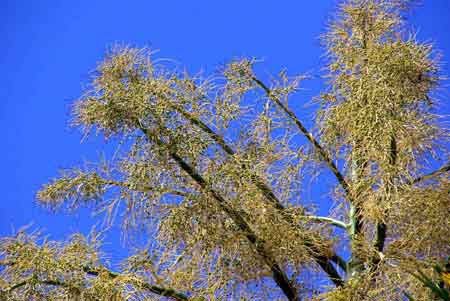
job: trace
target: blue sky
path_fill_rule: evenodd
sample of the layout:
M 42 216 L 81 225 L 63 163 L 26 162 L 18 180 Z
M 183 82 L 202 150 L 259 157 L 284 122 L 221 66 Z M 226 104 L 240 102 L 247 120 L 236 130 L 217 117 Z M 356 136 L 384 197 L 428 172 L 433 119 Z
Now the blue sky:
M 200 69 L 212 72 L 216 66 L 238 56 L 252 56 L 264 59 L 263 69 L 268 72 L 276 72 L 285 67 L 292 73 L 320 74 L 322 50 L 318 39 L 336 4 L 336 0 L 296 1 L 292 0 L 280 1 L 153 1 L 149 0 L 121 1 L 111 0 L 93 1 L 81 0 L 77 1 L 47 0 L 34 1 L 2 0 L 0 4 L 0 33 L 2 40 L 0 51 L 0 64 L 3 70 L 0 74 L 0 127 L 2 134 L 0 156 L 2 168 L 0 174 L 0 236 L 12 234 L 13 230 L 32 222 L 35 228 L 41 228 L 54 239 L 59 239 L 70 233 L 81 231 L 86 234 L 95 222 L 86 209 L 74 214 L 52 213 L 37 204 L 34 197 L 39 187 L 57 174 L 58 169 L 78 165 L 83 159 L 96 160 L 103 146 L 99 139 L 89 139 L 82 144 L 80 132 L 68 126 L 70 103 L 82 94 L 84 84 L 89 82 L 90 74 L 107 49 L 118 42 L 140 47 L 145 46 L 160 50 L 158 57 L 175 59 L 194 72 Z M 410 18 L 420 40 L 432 41 L 443 54 L 444 74 L 450 75 L 450 0 L 429 0 L 416 9 Z M 116 230 L 107 237 L 105 251 L 114 251 L 115 256 L 123 255 Z M 306 84 L 305 99 L 319 93 L 321 80 L 314 80 Z M 450 113 L 450 97 L 448 92 L 442 92 L 440 96 L 444 106 L 443 113 Z

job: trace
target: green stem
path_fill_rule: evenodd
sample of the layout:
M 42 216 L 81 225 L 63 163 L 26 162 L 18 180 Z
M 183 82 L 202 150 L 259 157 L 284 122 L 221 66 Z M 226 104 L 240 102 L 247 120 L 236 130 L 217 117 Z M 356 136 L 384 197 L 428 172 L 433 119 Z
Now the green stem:
M 307 215 L 309 216 L 301 216 L 301 218 L 303 218 L 314 221 L 329 223 L 330 224 L 348 231 L 349 225 L 339 220 L 334 219 L 329 217 L 317 216 Z

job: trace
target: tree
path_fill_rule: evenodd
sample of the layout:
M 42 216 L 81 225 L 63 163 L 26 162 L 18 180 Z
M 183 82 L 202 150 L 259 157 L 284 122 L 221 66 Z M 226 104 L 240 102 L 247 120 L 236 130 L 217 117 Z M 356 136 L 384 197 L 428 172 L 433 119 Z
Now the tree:
M 441 80 L 438 59 L 430 45 L 416 41 L 406 27 L 404 13 L 410 6 L 407 0 L 347 0 L 342 3 L 323 40 L 326 49 L 328 88 L 317 100 L 316 127 L 308 130 L 300 113 L 288 104 L 296 99 L 303 76 L 290 76 L 283 70 L 268 83 L 255 70 L 256 60 L 243 58 L 223 66 L 219 74 L 204 76 L 172 69 L 154 57 L 148 49 L 115 47 L 99 65 L 90 88 L 73 106 L 74 123 L 87 133 L 96 133 L 121 146 L 110 160 L 64 171 L 38 193 L 39 202 L 51 208 L 73 210 L 81 206 L 92 206 L 112 219 L 120 212 L 122 222 L 129 231 L 145 231 L 149 246 L 137 251 L 114 272 L 102 259 L 98 234 L 85 238 L 77 234 L 64 242 L 47 241 L 25 231 L 1 240 L 1 295 L 8 300 L 26 299 L 133 300 L 166 298 L 178 300 L 252 299 L 325 300 L 399 300 L 408 296 L 429 301 L 430 291 L 410 272 L 419 269 L 429 272 L 432 263 L 441 261 L 450 254 L 450 204 L 448 172 L 448 133 L 437 113 L 435 94 Z M 321 203 L 303 200 L 310 177 L 334 181 L 327 199 L 332 205 L 327 217 L 318 215 Z
M 423 283 L 427 287 L 430 289 L 436 298 L 439 298 L 439 300 L 450 300 L 450 292 L 446 286 L 450 285 L 450 257 L 444 267 L 437 265 L 434 266 L 435 271 L 439 274 L 440 278 L 438 281 L 434 281 L 429 277 L 419 270 L 414 276 Z M 407 294 L 406 295 L 410 301 L 414 301 L 414 298 Z

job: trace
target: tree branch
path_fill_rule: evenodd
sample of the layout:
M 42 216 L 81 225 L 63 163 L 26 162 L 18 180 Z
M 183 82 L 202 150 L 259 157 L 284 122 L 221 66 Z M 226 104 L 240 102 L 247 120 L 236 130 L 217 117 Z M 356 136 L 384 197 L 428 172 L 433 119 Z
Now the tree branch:
M 178 292 L 171 288 L 169 288 L 153 285 L 141 280 L 135 279 L 135 284 L 155 294 L 162 296 L 171 298 L 175 300 L 190 300 L 185 294 Z M 105 270 L 99 271 L 89 267 L 83 267 L 83 270 L 88 274 L 94 276 L 98 276 L 101 272 L 105 272 Z M 120 273 L 117 273 L 107 270 L 108 276 L 114 279 L 120 276 Z
M 308 216 L 301 216 L 301 218 L 309 219 L 310 220 L 319 222 L 323 222 L 328 223 L 337 227 L 344 229 L 344 230 L 348 230 L 349 225 L 343 222 L 342 221 L 327 217 L 307 215 Z
M 450 172 L 450 162 L 448 162 L 438 169 L 434 171 L 416 178 L 415 179 L 408 182 L 407 183 L 407 184 L 412 185 L 417 184 L 424 181 L 428 180 L 441 175 L 447 172 Z
M 179 301 L 184 301 L 189 299 L 185 294 L 178 292 L 177 293 L 174 289 L 153 285 L 141 280 L 134 279 L 134 284 L 152 293 Z M 29 279 L 18 283 L 10 287 L 7 291 L 9 293 L 16 289 L 24 286 L 31 281 L 35 281 L 41 284 L 48 285 L 66 287 L 71 287 L 68 283 L 58 280 L 38 280 L 31 276 Z M 100 273 L 100 272 L 92 268 L 87 267 L 83 267 L 83 270 L 86 274 L 97 277 Z M 103 269 L 102 272 L 106 272 L 112 279 L 119 277 L 121 273 L 117 273 L 107 270 Z
M 378 222 L 376 225 L 376 230 L 375 237 L 373 245 L 378 254 L 377 253 L 372 259 L 372 270 L 374 270 L 381 260 L 379 254 L 383 252 L 384 247 L 387 235 L 387 224 L 383 222 Z M 394 168 L 396 164 L 398 152 L 397 147 L 397 142 L 394 135 L 392 135 L 390 140 L 389 153 L 389 164 Z M 390 176 L 390 183 L 387 183 L 388 187 L 387 186 L 388 191 L 392 191 L 393 188 L 394 176 Z
M 336 165 L 324 149 L 313 135 L 306 128 L 296 115 L 289 108 L 283 104 L 277 96 L 272 93 L 271 89 L 267 86 L 260 80 L 254 76 L 251 76 L 251 78 L 258 86 L 264 90 L 268 97 L 270 99 L 275 102 L 275 104 L 281 108 L 285 113 L 296 125 L 300 131 L 307 139 L 312 145 L 316 152 L 319 154 L 323 161 L 334 175 L 343 189 L 349 201 L 353 204 L 353 199 L 350 187 L 342 174 L 338 169 Z
M 202 121 L 196 117 L 192 114 L 178 107 L 173 105 L 173 108 L 187 119 L 193 124 L 197 126 L 208 134 L 212 140 L 216 142 L 225 152 L 227 154 L 232 157 L 236 154 L 232 147 L 227 144 L 223 138 Z M 263 194 L 276 208 L 280 210 L 284 210 L 284 208 L 279 200 L 272 191 L 272 190 L 260 177 L 256 175 L 252 175 L 252 182 L 260 189 Z M 245 166 L 242 167 L 245 168 Z
M 338 266 L 346 273 L 347 273 L 348 263 L 341 257 L 336 254 L 335 254 L 331 257 L 331 261 L 335 263 Z
M 312 145 L 314 149 L 319 155 L 330 170 L 332 172 L 343 189 L 346 196 L 348 200 L 351 204 L 355 203 L 352 192 L 348 183 L 343 175 L 338 169 L 336 165 L 324 149 L 313 135 L 306 128 L 296 115 L 286 106 L 285 106 L 277 96 L 273 94 L 271 90 L 262 81 L 255 77 L 256 76 L 251 75 L 251 79 L 261 88 L 264 90 L 268 98 L 272 100 L 275 104 L 281 108 L 289 118 L 293 121 L 300 131 L 307 139 Z M 343 285 L 343 282 L 339 281 L 332 281 L 338 286 Z M 330 268 L 329 266 L 324 270 L 326 271 Z
M 300 299 L 296 291 L 286 274 L 272 256 L 265 246 L 265 242 L 256 235 L 242 216 L 234 209 L 228 206 L 227 202 L 218 192 L 211 188 L 204 178 L 189 164 L 185 161 L 174 151 L 172 147 L 153 135 L 145 128 L 138 126 L 148 139 L 167 150 L 170 156 L 184 172 L 185 172 L 208 194 L 216 201 L 219 206 L 233 221 L 244 234 L 248 240 L 255 248 L 258 254 L 270 269 L 274 280 L 289 300 L 294 301 L 299 301 Z
M 225 152 L 225 153 L 232 157 L 235 155 L 235 151 L 226 143 L 222 136 L 219 135 L 206 124 L 192 114 L 175 105 L 170 105 L 178 112 L 193 124 L 197 126 L 208 134 L 214 142 L 215 141 Z M 343 285 L 343 281 L 326 256 L 320 256 L 318 248 L 310 241 L 305 241 L 305 245 L 311 250 L 311 254 L 315 260 L 324 270 L 335 285 L 339 286 Z M 281 202 L 276 196 L 268 185 L 257 175 L 252 175 L 251 180 L 276 209 L 280 211 L 282 216 L 291 224 L 295 224 L 292 219 L 285 211 L 285 209 Z M 243 168 L 247 168 L 244 165 Z

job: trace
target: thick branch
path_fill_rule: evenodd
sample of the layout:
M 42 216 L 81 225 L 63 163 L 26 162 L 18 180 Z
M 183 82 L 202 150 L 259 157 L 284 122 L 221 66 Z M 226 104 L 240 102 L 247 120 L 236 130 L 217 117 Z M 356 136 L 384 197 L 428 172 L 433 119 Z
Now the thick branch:
M 227 202 L 218 192 L 211 188 L 204 178 L 189 164 L 174 151 L 171 146 L 162 141 L 158 138 L 153 136 L 147 129 L 141 127 L 141 129 L 145 135 L 149 140 L 166 149 L 171 157 L 183 171 L 187 173 L 199 186 L 215 200 L 219 206 L 233 221 L 243 233 L 251 244 L 252 244 L 259 255 L 270 269 L 274 280 L 289 300 L 296 301 L 300 300 L 294 287 L 293 287 L 286 274 L 272 256 L 265 246 L 265 242 L 256 235 L 242 216 L 234 209 L 228 206 Z

